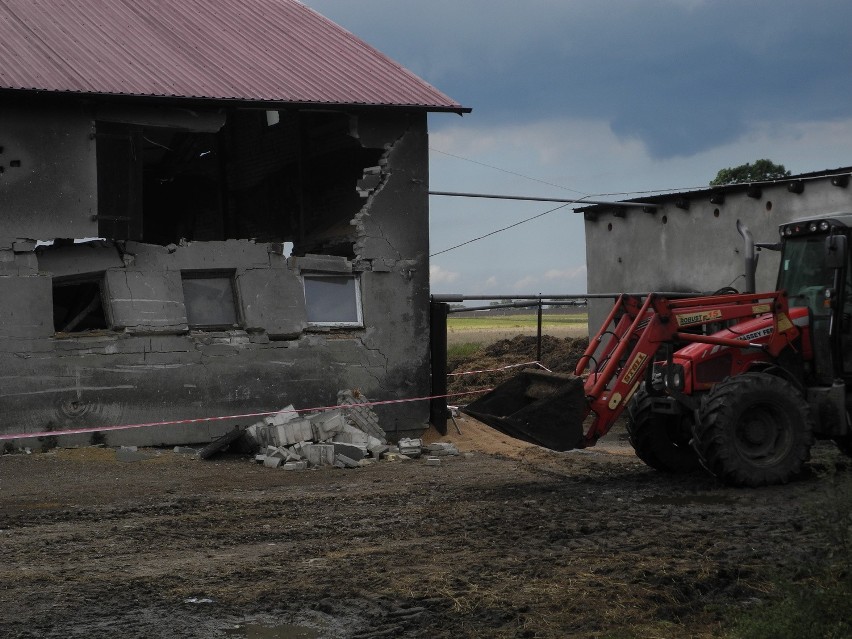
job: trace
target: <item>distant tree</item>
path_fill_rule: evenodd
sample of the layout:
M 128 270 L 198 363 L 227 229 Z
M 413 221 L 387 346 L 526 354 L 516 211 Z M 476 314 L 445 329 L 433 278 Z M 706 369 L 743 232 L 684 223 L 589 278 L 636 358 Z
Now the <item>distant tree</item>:
M 776 164 L 768 159 L 760 159 L 752 163 L 747 163 L 734 167 L 726 168 L 719 170 L 715 178 L 709 184 L 712 186 L 718 186 L 741 183 L 764 181 L 788 177 L 791 175 L 790 171 L 786 170 L 783 164 Z

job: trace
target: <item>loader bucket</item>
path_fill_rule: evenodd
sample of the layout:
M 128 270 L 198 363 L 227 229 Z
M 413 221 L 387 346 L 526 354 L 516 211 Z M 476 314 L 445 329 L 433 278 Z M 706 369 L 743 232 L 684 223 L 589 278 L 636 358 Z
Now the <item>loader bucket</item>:
M 588 411 L 582 380 L 575 376 L 532 369 L 526 369 L 460 410 L 465 413 L 511 437 L 554 450 L 563 451 L 581 447 L 583 436 L 582 423 Z

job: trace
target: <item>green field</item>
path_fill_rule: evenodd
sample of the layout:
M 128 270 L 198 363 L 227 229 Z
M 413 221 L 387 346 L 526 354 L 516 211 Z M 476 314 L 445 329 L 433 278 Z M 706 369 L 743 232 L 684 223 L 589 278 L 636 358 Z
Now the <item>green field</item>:
M 449 330 L 460 330 L 467 331 L 479 329 L 487 330 L 494 329 L 527 328 L 535 328 L 537 324 L 537 314 L 531 313 L 518 315 L 502 315 L 490 314 L 479 317 L 462 317 L 449 315 L 447 325 Z M 572 314 L 558 314 L 549 315 L 545 313 L 542 318 L 542 329 L 578 326 L 585 326 L 588 320 L 587 312 Z

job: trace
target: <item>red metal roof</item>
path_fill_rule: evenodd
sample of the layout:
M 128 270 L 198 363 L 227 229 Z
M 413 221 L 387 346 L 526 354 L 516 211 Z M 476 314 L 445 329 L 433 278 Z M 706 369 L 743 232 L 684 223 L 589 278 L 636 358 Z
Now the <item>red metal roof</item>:
M 0 89 L 296 103 L 402 106 L 463 112 L 468 110 L 344 29 L 295 0 L 0 0 Z

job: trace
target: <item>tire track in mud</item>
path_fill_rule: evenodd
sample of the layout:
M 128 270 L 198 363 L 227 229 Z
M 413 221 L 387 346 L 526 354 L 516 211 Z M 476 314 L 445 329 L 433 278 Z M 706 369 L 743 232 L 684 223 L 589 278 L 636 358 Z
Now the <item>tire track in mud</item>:
M 446 459 L 438 469 L 419 462 L 385 463 L 354 471 L 326 470 L 297 474 L 258 469 L 242 460 L 122 466 L 64 459 L 0 459 L 0 539 L 4 560 L 0 566 L 0 632 L 5 637 L 225 637 L 224 631 L 248 620 L 321 628 L 322 637 L 588 637 L 622 628 L 675 628 L 678 636 L 711 637 L 731 611 L 764 594 L 768 569 L 794 572 L 805 562 L 819 561 L 822 541 L 813 514 L 820 500 L 831 499 L 822 469 L 849 478 L 849 465 L 829 446 L 815 448 L 813 471 L 793 484 L 757 490 L 726 489 L 704 475 L 673 477 L 654 472 L 627 454 L 557 454 L 530 447 L 515 457 L 482 455 Z M 145 477 L 145 494 L 134 492 L 140 477 Z M 57 482 L 66 488 L 54 497 Z

